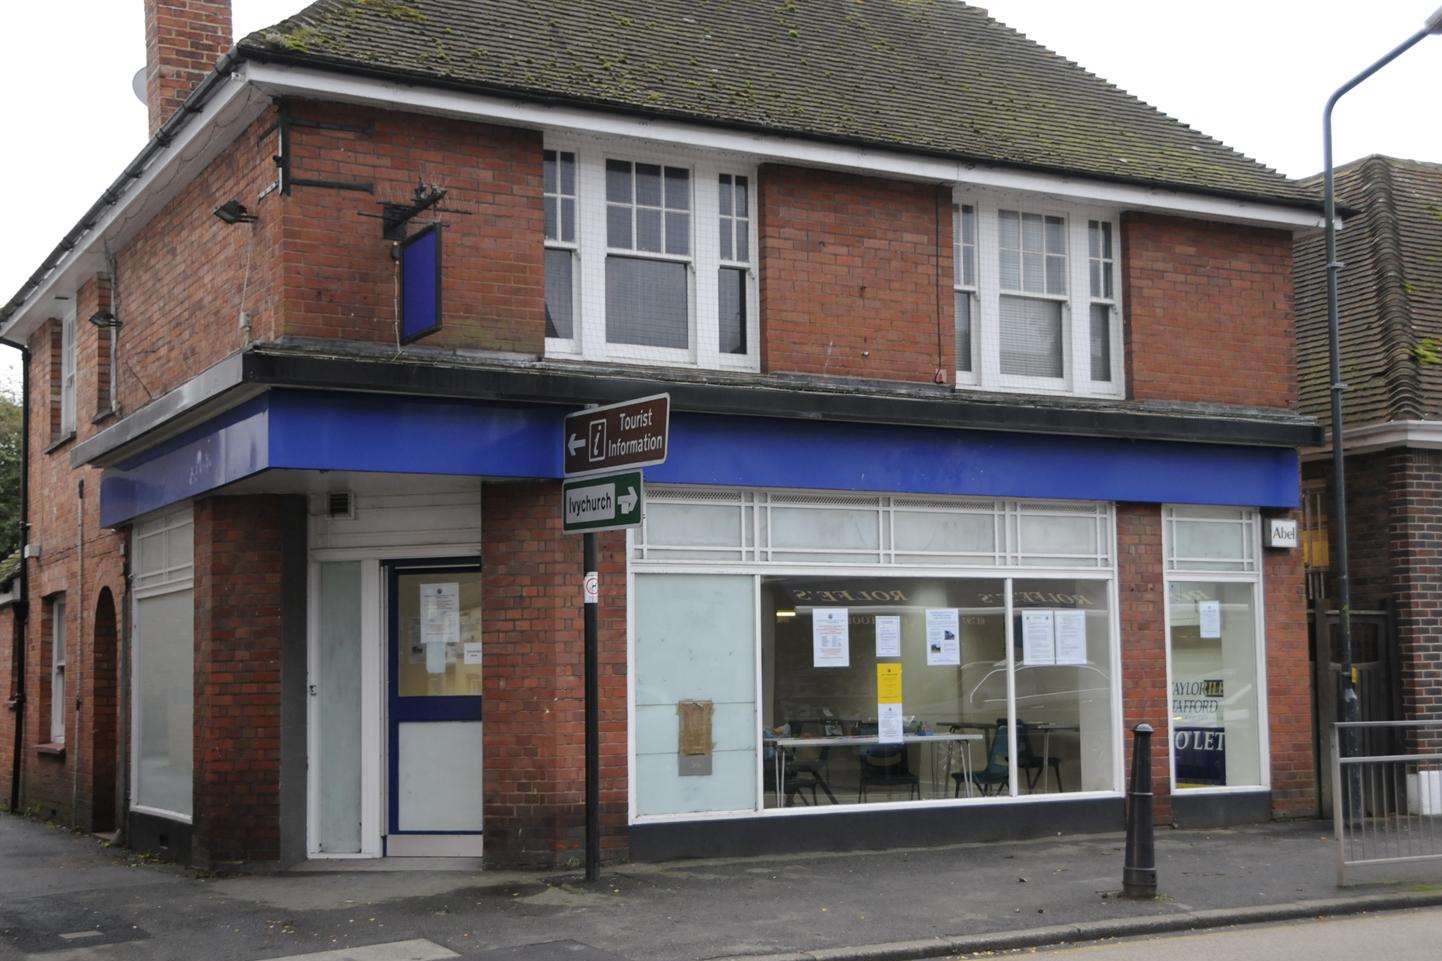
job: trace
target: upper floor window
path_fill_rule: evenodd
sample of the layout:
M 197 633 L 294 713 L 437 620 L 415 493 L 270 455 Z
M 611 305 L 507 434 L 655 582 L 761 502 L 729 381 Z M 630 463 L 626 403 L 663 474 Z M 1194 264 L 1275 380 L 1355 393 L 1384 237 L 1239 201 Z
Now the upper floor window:
M 59 403 L 59 436 L 64 437 L 74 433 L 76 428 L 76 400 L 75 381 L 76 371 L 75 314 L 72 310 L 62 321 L 60 338 Z
M 756 304 L 754 174 L 746 165 L 732 165 L 680 155 L 639 157 L 601 143 L 544 150 L 542 155 L 546 225 L 547 355 L 733 369 L 758 369 L 759 324 Z
M 979 200 L 957 204 L 954 210 L 954 270 L 957 385 L 1007 390 L 1050 391 L 1105 395 L 1118 395 L 1119 293 L 1115 276 L 1116 246 L 1114 221 L 1092 210 L 1060 209 L 1033 202 Z

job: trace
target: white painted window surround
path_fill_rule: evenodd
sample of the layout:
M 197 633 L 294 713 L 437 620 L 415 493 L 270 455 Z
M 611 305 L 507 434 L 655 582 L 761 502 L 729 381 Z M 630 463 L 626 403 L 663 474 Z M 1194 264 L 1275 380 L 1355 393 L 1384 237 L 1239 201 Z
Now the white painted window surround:
M 75 388 L 76 368 L 76 316 L 73 308 L 62 321 L 61 353 L 60 436 L 64 437 L 74 433 L 76 429 L 76 392 Z
M 1120 282 L 1115 266 L 1120 260 L 1117 210 L 1064 202 L 1046 195 L 957 188 L 955 193 L 956 301 L 966 323 L 958 323 L 956 386 L 961 389 L 1115 397 L 1124 395 Z M 1107 257 L 1093 256 L 1094 245 L 1105 235 Z M 1098 273 L 1099 288 L 1093 293 L 1093 273 Z M 1100 275 L 1107 270 L 1111 285 Z
M 546 339 L 547 357 L 743 371 L 759 371 L 760 318 L 757 274 L 751 252 L 756 249 L 755 163 L 748 158 L 674 148 L 660 149 L 629 140 L 547 136 L 537 163 L 574 164 L 574 197 L 561 188 L 547 191 L 547 202 L 575 201 L 575 234 L 567 230 L 563 219 L 542 239 L 548 251 L 548 288 L 553 305 L 572 304 L 570 323 L 552 323 Z M 568 269 L 573 285 L 569 299 L 554 274 Z M 738 272 L 744 274 L 739 306 L 736 289 L 721 284 L 734 281 Z M 636 285 L 639 279 L 654 287 L 654 298 Z M 651 196 L 652 173 L 660 182 L 659 194 Z M 744 318 L 745 331 L 734 330 L 737 314 Z M 746 207 L 738 211 L 735 199 L 743 192 Z M 625 304 L 626 316 L 608 317 L 608 310 L 616 314 Z M 742 231 L 743 245 L 737 246 L 737 228 Z M 675 309 L 684 299 L 684 315 Z M 733 322 L 723 324 L 723 311 Z

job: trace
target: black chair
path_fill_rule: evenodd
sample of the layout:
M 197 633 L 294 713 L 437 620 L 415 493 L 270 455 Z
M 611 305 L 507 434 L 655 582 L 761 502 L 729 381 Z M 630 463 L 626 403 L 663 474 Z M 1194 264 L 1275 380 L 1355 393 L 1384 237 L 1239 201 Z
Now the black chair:
M 970 781 L 980 789 L 983 796 L 988 796 L 994 793 L 999 794 L 1010 787 L 1007 722 L 1005 718 L 999 718 L 993 731 L 987 753 L 987 764 L 982 770 L 970 772 Z M 960 797 L 963 786 L 966 782 L 966 772 L 956 772 L 951 775 L 955 783 L 954 797 Z
M 870 787 L 891 789 L 905 785 L 908 791 L 908 800 L 921 798 L 919 777 L 909 770 L 908 753 L 905 744 L 892 744 L 865 748 L 860 751 L 860 772 L 858 792 L 858 803 L 865 801 Z
M 829 785 L 829 763 L 831 747 L 824 746 L 816 749 L 814 755 L 803 757 L 798 749 L 792 749 L 787 758 L 786 765 L 788 773 L 788 789 L 791 782 L 790 774 L 794 773 L 800 780 L 811 779 L 803 785 L 810 787 L 814 804 L 817 797 L 817 790 L 824 792 L 832 804 L 839 803 Z M 814 736 L 822 736 L 824 730 L 820 722 L 793 722 L 792 728 L 799 737 L 807 736 L 807 728 L 811 728 L 809 733 Z
M 1027 791 L 1034 791 L 1038 782 L 1042 782 L 1048 769 L 1055 774 L 1058 792 L 1064 792 L 1059 758 L 1049 755 L 1044 756 L 1036 752 L 1033 744 L 1031 727 L 1024 722 L 1018 721 L 1017 728 L 1018 756 L 1018 768 L 1027 774 Z

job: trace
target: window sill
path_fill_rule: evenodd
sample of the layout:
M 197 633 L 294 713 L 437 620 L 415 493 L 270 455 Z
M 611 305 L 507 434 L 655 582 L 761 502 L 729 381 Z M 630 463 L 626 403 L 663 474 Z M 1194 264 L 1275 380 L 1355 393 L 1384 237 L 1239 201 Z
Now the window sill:
M 99 424 L 118 416 L 118 408 L 108 408 L 97 413 L 91 420 L 91 424 Z
M 44 453 L 48 455 L 57 451 L 75 439 L 76 435 L 76 431 L 72 430 L 70 432 L 57 438 L 48 446 L 44 449 Z
M 59 758 L 65 757 L 65 744 L 50 742 L 35 745 L 35 750 L 38 755 Z

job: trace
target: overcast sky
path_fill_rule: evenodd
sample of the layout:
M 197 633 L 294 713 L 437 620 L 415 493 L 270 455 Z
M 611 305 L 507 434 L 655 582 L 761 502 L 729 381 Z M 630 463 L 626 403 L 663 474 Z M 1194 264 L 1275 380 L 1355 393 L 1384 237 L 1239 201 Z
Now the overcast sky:
M 1165 112 L 1290 176 L 1307 176 L 1321 169 L 1320 113 L 1329 92 L 1419 28 L 1439 0 L 1221 0 L 1186 4 L 1159 0 L 990 0 L 991 14 Z M 131 78 L 144 61 L 141 0 L 48 0 L 42 3 L 6 3 L 0 17 L 0 113 L 11 147 L 0 154 L 5 230 L 0 236 L 0 304 L 7 300 L 144 144 L 147 114 L 131 92 Z M 1442 89 L 1442 37 L 1429 38 L 1343 100 L 1336 113 L 1336 151 L 1338 163 L 1374 152 L 1442 162 L 1442 123 L 1438 122 L 1436 92 Z M 237 37 L 302 9 L 302 0 L 233 0 Z M 0 348 L 0 383 L 18 381 L 16 352 Z

